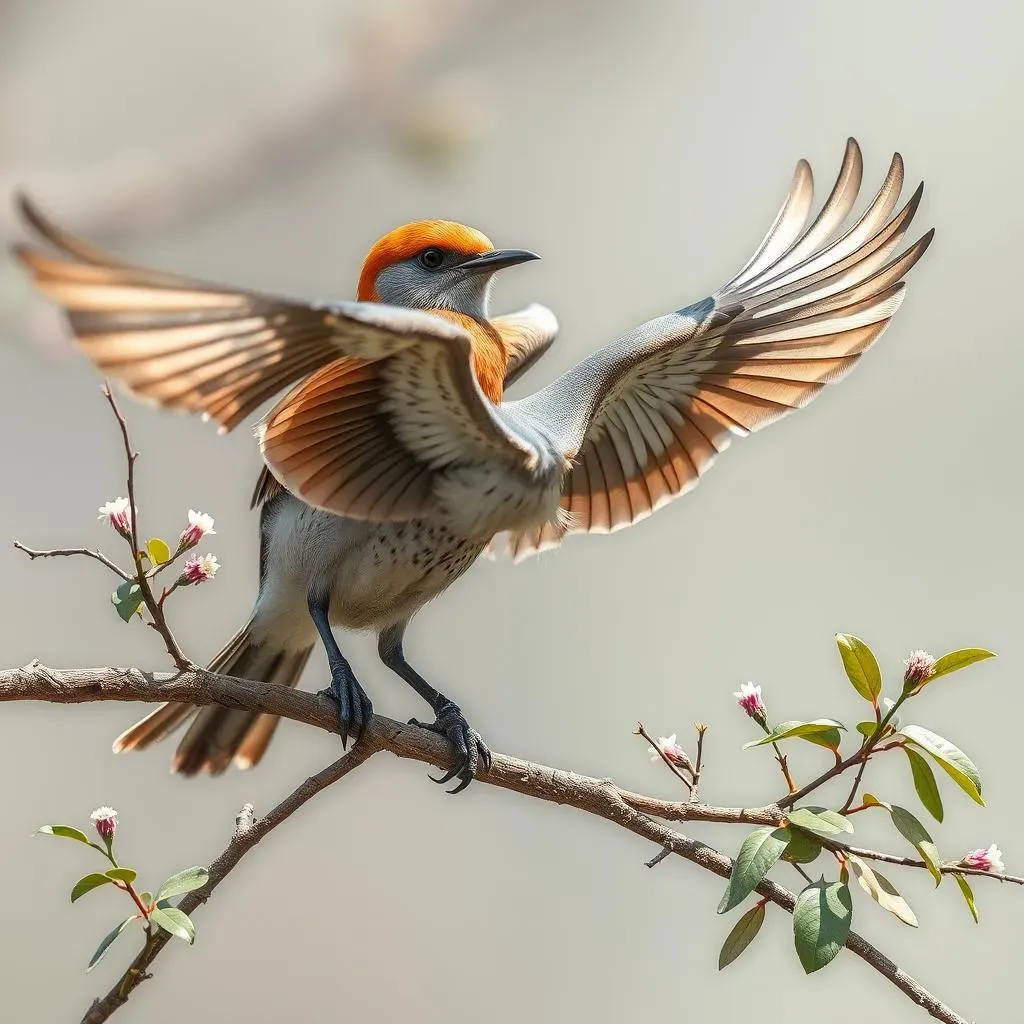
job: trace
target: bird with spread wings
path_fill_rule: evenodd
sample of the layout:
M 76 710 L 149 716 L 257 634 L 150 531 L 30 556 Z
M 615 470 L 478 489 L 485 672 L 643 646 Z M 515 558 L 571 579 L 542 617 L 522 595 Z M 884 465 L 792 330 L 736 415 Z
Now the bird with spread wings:
M 295 685 L 318 634 L 327 649 L 342 735 L 359 735 L 373 708 L 331 632 L 334 625 L 377 631 L 381 659 L 432 705 L 435 728 L 453 743 L 460 790 L 490 753 L 457 705 L 427 683 L 404 658 L 403 637 L 411 615 L 463 573 L 498 533 L 507 533 L 516 559 L 557 546 L 570 534 L 610 532 L 636 523 L 692 488 L 727 445 L 801 407 L 848 372 L 885 329 L 906 295 L 904 278 L 932 241 L 932 231 L 904 246 L 924 186 L 897 210 L 905 173 L 898 153 L 876 194 L 857 219 L 851 217 L 863 181 L 861 149 L 850 139 L 834 187 L 814 217 L 812 169 L 800 160 L 784 204 L 754 254 L 734 277 L 711 295 L 632 329 L 526 398 L 506 400 L 503 387 L 533 364 L 555 339 L 556 318 L 540 305 L 492 319 L 487 305 L 494 272 L 536 257 L 523 250 L 496 250 L 480 232 L 446 221 L 416 222 L 381 238 L 363 265 L 357 300 L 315 304 L 132 266 L 75 239 L 22 199 L 22 214 L 57 254 L 21 244 L 15 251 L 41 291 L 64 309 L 78 348 L 100 371 L 139 398 L 163 407 L 199 413 L 229 431 L 284 388 L 292 387 L 257 424 L 265 468 L 255 495 L 261 511 L 261 586 L 252 616 L 211 665 L 219 671 Z M 277 720 L 221 707 L 201 710 L 178 749 L 173 766 L 187 774 L 253 764 L 264 754 Z M 191 717 L 192 709 L 168 703 L 117 739 L 115 750 L 149 746 Z

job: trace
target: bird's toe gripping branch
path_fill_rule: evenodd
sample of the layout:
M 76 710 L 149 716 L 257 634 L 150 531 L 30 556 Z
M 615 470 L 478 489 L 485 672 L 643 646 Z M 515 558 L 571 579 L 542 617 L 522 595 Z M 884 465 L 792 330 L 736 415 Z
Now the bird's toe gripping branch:
M 454 751 L 454 764 L 450 771 L 439 778 L 428 776 L 432 781 L 443 785 L 458 777 L 460 784 L 447 792 L 454 794 L 461 792 L 472 782 L 479 767 L 489 770 L 492 762 L 491 751 L 478 733 L 468 722 L 458 706 L 443 697 L 436 707 L 436 720 L 432 723 L 424 723 L 412 718 L 408 723 L 438 733 L 447 738 Z
M 346 662 L 332 667 L 332 676 L 330 686 L 323 690 L 319 691 L 319 695 L 328 697 L 337 704 L 339 727 L 344 749 L 347 745 L 350 734 L 356 743 L 371 720 L 373 713 L 372 702 L 356 678 L 350 666 Z

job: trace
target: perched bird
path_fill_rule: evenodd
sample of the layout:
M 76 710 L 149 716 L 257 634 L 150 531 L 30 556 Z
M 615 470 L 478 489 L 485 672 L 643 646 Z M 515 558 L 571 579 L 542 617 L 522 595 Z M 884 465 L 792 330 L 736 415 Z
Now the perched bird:
M 905 171 L 897 153 L 875 198 L 847 228 L 862 182 L 862 153 L 851 138 L 834 188 L 812 220 L 812 170 L 800 160 L 787 198 L 766 236 L 738 275 L 710 296 L 635 328 L 525 399 L 505 401 L 503 387 L 546 351 L 557 329 L 553 314 L 539 306 L 491 320 L 487 302 L 495 271 L 536 258 L 524 250 L 496 250 L 480 232 L 450 222 L 428 221 L 403 226 L 375 243 L 364 263 L 355 302 L 310 303 L 205 283 L 120 262 L 66 234 L 23 199 L 22 213 L 61 254 L 18 245 L 16 253 L 42 291 L 65 309 L 79 349 L 105 374 L 145 401 L 204 414 L 229 431 L 280 389 L 295 385 L 259 422 L 257 432 L 265 466 L 253 501 L 261 505 L 260 588 L 250 619 L 209 666 L 219 672 L 295 686 L 318 634 L 327 651 L 342 735 L 360 736 L 372 707 L 333 635 L 332 625 L 377 631 L 380 658 L 431 705 L 437 720 L 428 726 L 447 737 L 455 749 L 457 791 L 467 786 L 490 752 L 457 705 L 425 681 L 405 659 L 402 636 L 415 612 L 465 572 L 498 533 L 507 533 L 516 558 L 557 545 L 569 534 L 609 532 L 636 523 L 691 488 L 729 442 L 777 420 L 847 373 L 886 327 L 904 298 L 904 276 L 924 253 L 932 231 L 901 251 L 924 186 L 897 212 Z M 254 765 L 263 755 L 277 722 L 269 716 L 211 706 L 200 711 L 178 748 L 172 767 L 186 774 Z M 146 748 L 189 718 L 193 708 L 167 703 L 118 738 L 115 750 Z

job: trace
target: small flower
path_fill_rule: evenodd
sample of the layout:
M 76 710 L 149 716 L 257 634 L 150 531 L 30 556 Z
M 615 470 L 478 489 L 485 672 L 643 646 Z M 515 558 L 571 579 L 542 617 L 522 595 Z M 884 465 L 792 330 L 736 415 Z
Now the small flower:
M 213 516 L 190 509 L 188 513 L 189 525 L 180 533 L 179 552 L 195 546 L 208 534 L 215 534 Z
M 211 554 L 193 556 L 185 561 L 178 583 L 183 586 L 201 583 L 214 578 L 220 566 L 215 555 Z
M 690 761 L 684 750 L 677 743 L 677 737 L 675 733 L 668 737 L 660 737 L 657 742 L 657 747 L 648 747 L 648 752 L 651 756 L 651 761 L 660 761 L 663 757 L 676 766 L 690 767 Z
M 739 707 L 750 717 L 763 724 L 766 716 L 766 708 L 761 695 L 761 687 L 749 682 L 741 685 L 741 690 L 733 694 Z
M 120 497 L 115 500 L 106 503 L 98 509 L 98 520 L 106 519 L 113 528 L 123 537 L 130 540 L 131 532 L 129 502 L 127 498 Z
M 117 811 L 110 806 L 102 806 L 94 811 L 90 816 L 101 839 L 108 843 L 113 839 L 117 828 Z
M 936 659 L 923 650 L 915 650 L 904 663 L 905 667 L 904 684 L 907 690 L 915 692 L 931 679 L 935 671 Z
M 994 843 L 986 849 L 978 849 L 970 852 L 963 857 L 960 863 L 964 866 L 987 871 L 1001 873 L 1006 869 L 1002 859 L 1002 853 Z

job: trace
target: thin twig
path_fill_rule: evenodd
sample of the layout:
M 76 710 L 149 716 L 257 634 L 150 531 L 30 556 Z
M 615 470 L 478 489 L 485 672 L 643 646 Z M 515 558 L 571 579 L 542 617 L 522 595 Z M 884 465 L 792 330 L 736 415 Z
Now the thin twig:
M 699 722 L 695 724 L 697 734 L 697 740 L 696 757 L 693 772 L 693 782 L 690 795 L 690 801 L 694 803 L 698 802 L 699 787 L 703 763 L 703 749 L 704 737 L 708 727 L 705 723 Z
M 85 556 L 95 559 L 126 581 L 132 581 L 133 577 L 106 556 L 102 552 L 82 547 L 40 550 L 30 548 L 18 541 L 14 541 L 13 546 L 26 554 L 33 560 L 42 557 L 77 556 Z
M 844 808 L 844 813 L 855 797 L 868 759 L 876 744 L 881 738 L 884 727 L 893 716 L 902 701 L 898 701 L 878 724 L 875 733 L 855 752 L 843 760 L 837 760 L 835 765 L 801 788 L 781 798 L 778 802 L 778 806 L 784 809 L 792 806 L 830 780 L 843 773 L 851 767 L 859 764 L 860 768 L 853 791 Z
M 909 857 L 904 857 L 856 847 L 824 839 L 822 845 L 845 853 L 849 853 L 861 858 L 874 860 L 890 864 L 919 869 L 928 869 L 924 861 Z M 1017 876 L 949 863 L 938 866 L 942 874 L 966 875 L 990 878 L 1001 882 L 1024 886 L 1024 876 Z
M 853 805 L 869 760 L 875 748 L 882 738 L 885 728 L 895 716 L 901 705 L 906 698 L 906 693 L 892 704 L 885 716 L 877 723 L 874 731 L 865 741 L 861 749 L 862 758 L 850 792 L 839 813 L 844 813 Z
M 800 865 L 794 862 L 791 862 L 793 867 L 803 878 L 808 884 L 813 884 L 813 880 L 809 873 Z
M 135 580 L 151 617 L 151 626 L 161 635 L 167 650 L 177 667 L 182 670 L 195 669 L 194 665 L 183 652 L 167 623 L 162 606 L 155 597 L 143 566 L 139 540 L 134 482 L 134 466 L 139 454 L 132 446 L 125 418 L 121 412 L 108 384 L 104 382 L 102 391 L 117 421 L 122 437 L 127 463 L 127 484 L 132 555 L 136 568 Z
M 203 887 L 188 894 L 178 904 L 179 909 L 190 916 L 208 900 L 213 891 L 236 866 L 245 854 L 310 799 L 363 763 L 374 752 L 357 746 L 318 774 L 309 778 L 263 818 L 254 821 L 252 805 L 246 805 L 236 820 L 235 832 L 227 848 L 211 865 L 209 879 Z M 143 949 L 107 994 L 93 1003 L 83 1018 L 82 1024 L 101 1024 L 126 1002 L 132 991 L 149 977 L 149 966 L 171 938 L 170 934 L 157 929 L 149 936 Z
M 653 868 L 659 864 L 665 859 L 673 853 L 671 846 L 666 845 L 653 857 L 649 860 L 645 862 L 645 866 L 649 868 Z
M 678 767 L 667 755 L 658 742 L 657 744 L 646 730 L 642 723 L 638 722 L 635 733 L 647 741 L 650 745 L 660 756 L 662 760 L 674 774 L 692 794 L 692 785 L 691 781 L 687 779 Z
M 788 768 L 788 759 L 782 752 L 777 742 L 772 741 L 772 746 L 775 752 L 777 761 L 783 774 L 790 794 L 794 793 L 797 788 Z

